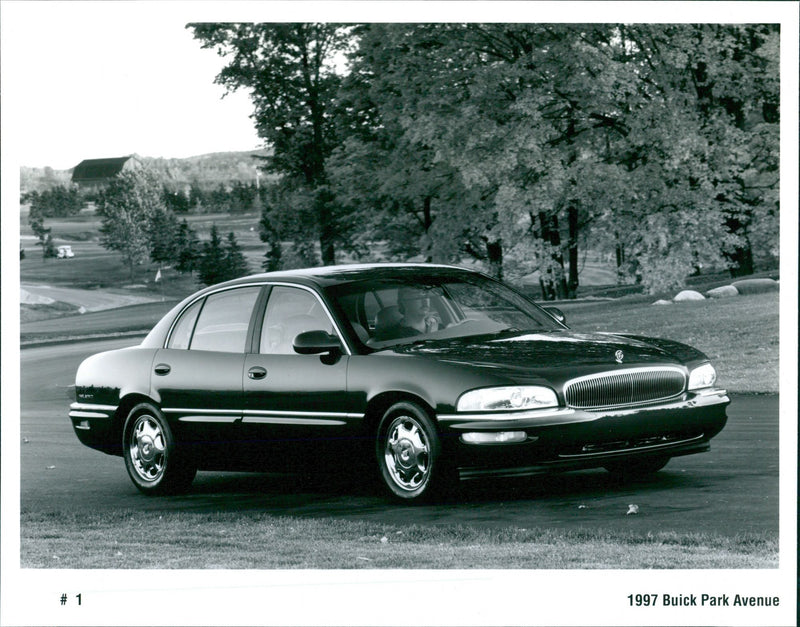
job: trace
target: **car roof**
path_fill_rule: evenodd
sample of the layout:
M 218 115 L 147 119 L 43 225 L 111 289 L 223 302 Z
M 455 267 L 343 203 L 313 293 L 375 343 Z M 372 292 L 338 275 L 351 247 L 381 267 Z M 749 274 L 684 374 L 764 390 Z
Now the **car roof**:
M 365 280 L 384 278 L 420 277 L 432 274 L 439 276 L 455 275 L 477 271 L 455 266 L 425 263 L 372 263 L 329 266 L 263 273 L 246 276 L 214 286 L 214 288 L 257 282 L 284 282 L 321 287 L 326 287 Z
M 162 346 L 169 328 L 176 316 L 191 302 L 203 297 L 207 294 L 238 285 L 251 285 L 261 283 L 288 283 L 302 285 L 320 290 L 328 287 L 372 279 L 420 279 L 427 276 L 447 277 L 468 274 L 476 274 L 476 271 L 454 266 L 424 263 L 375 263 L 371 264 L 361 264 L 330 266 L 273 272 L 250 275 L 206 287 L 188 296 L 173 307 L 152 329 L 140 346 L 147 347 L 158 347 Z

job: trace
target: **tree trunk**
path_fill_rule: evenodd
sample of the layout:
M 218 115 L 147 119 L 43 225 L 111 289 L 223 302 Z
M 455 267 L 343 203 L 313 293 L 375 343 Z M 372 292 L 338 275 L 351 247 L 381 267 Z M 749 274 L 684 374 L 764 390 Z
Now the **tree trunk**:
M 423 201 L 423 227 L 426 234 L 428 233 L 432 225 L 432 199 L 430 196 L 426 196 Z M 434 260 L 429 251 L 426 257 L 426 262 L 430 263 Z
M 489 264 L 491 275 L 495 278 L 501 281 L 503 280 L 503 257 L 502 242 L 499 240 L 492 242 L 487 240 L 486 243 L 487 257 Z
M 567 285 L 567 297 L 571 299 L 575 299 L 577 295 L 577 290 L 579 285 L 578 268 L 578 209 L 571 205 L 568 209 L 569 243 L 569 277 Z
M 316 200 L 319 229 L 320 250 L 323 265 L 335 265 L 335 231 L 330 203 L 333 201 L 332 196 L 324 190 L 318 191 Z
M 542 288 L 543 299 L 547 300 L 564 299 L 567 294 L 567 283 L 564 271 L 564 261 L 561 249 L 561 241 L 557 215 L 548 216 L 543 210 L 538 214 L 541 227 L 539 235 L 541 239 L 549 243 L 552 247 L 551 261 L 557 269 L 556 273 L 550 272 L 540 278 L 540 284 Z

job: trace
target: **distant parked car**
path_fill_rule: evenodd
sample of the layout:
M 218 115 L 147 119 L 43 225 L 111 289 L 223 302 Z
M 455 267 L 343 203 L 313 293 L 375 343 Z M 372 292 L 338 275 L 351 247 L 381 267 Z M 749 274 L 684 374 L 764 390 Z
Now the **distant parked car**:
M 70 245 L 62 245 L 57 248 L 57 258 L 60 259 L 72 258 L 75 256 Z
M 167 493 L 187 489 L 198 469 L 252 469 L 308 467 L 332 475 L 350 471 L 359 451 L 366 451 L 390 493 L 406 501 L 430 495 L 457 477 L 470 478 L 486 474 L 517 475 L 600 467 L 625 475 L 651 473 L 663 467 L 671 457 L 703 452 L 726 422 L 727 394 L 715 386 L 716 373 L 705 354 L 677 342 L 624 335 L 574 332 L 552 314 L 503 284 L 473 271 L 448 266 L 393 264 L 331 267 L 254 275 L 206 288 L 181 302 L 158 323 L 139 346 L 94 355 L 79 365 L 70 417 L 76 434 L 83 444 L 123 458 L 132 482 L 144 493 Z

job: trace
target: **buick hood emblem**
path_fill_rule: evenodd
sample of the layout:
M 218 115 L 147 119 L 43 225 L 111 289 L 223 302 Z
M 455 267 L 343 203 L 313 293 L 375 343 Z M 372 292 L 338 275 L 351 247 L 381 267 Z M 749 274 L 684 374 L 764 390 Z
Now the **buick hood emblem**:
M 617 363 L 622 363 L 624 358 L 624 354 L 622 350 L 617 350 L 614 356 Z

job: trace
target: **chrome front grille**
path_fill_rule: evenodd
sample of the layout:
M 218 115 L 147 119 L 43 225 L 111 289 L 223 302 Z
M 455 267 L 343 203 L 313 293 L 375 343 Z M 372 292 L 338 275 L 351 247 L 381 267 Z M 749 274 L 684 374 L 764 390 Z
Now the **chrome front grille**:
M 600 373 L 572 379 L 565 384 L 565 398 L 567 406 L 578 409 L 590 409 L 631 405 L 654 402 L 668 399 L 679 395 L 685 390 L 686 376 L 682 369 L 670 367 L 659 367 L 657 368 L 639 368 Z

